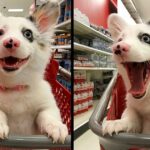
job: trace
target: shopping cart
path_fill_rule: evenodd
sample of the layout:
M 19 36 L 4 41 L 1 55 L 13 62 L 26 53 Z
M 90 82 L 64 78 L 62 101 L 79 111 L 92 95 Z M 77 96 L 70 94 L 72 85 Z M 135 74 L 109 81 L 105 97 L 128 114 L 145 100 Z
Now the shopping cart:
M 53 93 L 57 102 L 58 107 L 60 108 L 62 120 L 66 124 L 68 128 L 69 134 L 71 133 L 71 112 L 70 107 L 71 109 L 71 104 L 70 98 L 71 100 L 71 96 L 70 92 L 57 81 L 56 78 L 58 71 L 64 75 L 65 75 L 70 78 L 70 73 L 65 70 L 61 68 L 59 68 L 59 65 L 57 61 L 53 59 L 52 59 L 47 67 L 45 74 L 45 79 L 51 84 Z M 53 143 L 51 139 L 43 135 L 36 135 L 34 136 L 9 136 L 8 139 L 2 140 L 0 142 L 0 150 L 14 150 L 14 148 L 25 149 L 41 149 L 60 150 L 71 150 L 71 136 L 69 135 L 66 139 L 64 143 L 65 144 L 59 143 Z
M 103 136 L 102 133 L 102 122 L 107 115 L 107 119 L 112 120 L 119 119 L 125 107 L 125 97 L 126 93 L 122 78 L 121 77 L 119 74 L 115 74 L 104 93 L 100 100 L 89 121 L 89 125 L 91 129 L 95 134 L 99 136 L 100 142 L 101 150 L 140 150 L 140 148 L 150 147 L 150 135 L 146 134 L 142 134 L 136 133 L 137 134 L 123 133 L 123 132 L 118 134 L 118 135 L 115 134 L 112 136 L 107 135 Z M 109 104 L 110 104 L 110 108 L 108 109 Z

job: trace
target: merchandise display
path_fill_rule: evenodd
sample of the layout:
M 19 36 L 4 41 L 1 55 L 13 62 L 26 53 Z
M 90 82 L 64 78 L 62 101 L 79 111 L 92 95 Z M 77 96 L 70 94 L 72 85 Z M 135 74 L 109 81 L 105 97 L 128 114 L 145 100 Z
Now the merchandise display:
M 61 33 L 57 34 L 57 32 L 54 37 L 55 40 L 54 41 L 53 45 L 67 45 L 71 44 L 71 34 L 69 33 Z
M 108 52 L 112 53 L 111 52 L 111 47 L 110 49 L 111 44 L 112 43 L 110 43 L 105 40 L 99 38 L 87 39 L 80 36 L 74 36 L 74 42 L 78 42 L 77 43 L 85 45 L 91 47 L 101 50 Z
M 74 44 L 75 48 L 74 59 L 74 68 L 78 71 L 74 71 L 74 115 L 83 113 L 84 112 L 88 111 L 89 107 L 94 103 L 93 99 L 99 99 L 106 88 L 113 74 L 110 75 L 108 70 L 112 69 L 112 71 L 116 67 L 114 62 L 112 60 L 111 56 L 111 51 L 110 47 L 112 43 L 112 41 L 110 38 L 110 33 L 101 26 L 99 27 L 93 24 L 91 24 L 87 16 L 81 12 L 77 7 L 76 9 L 74 9 L 75 26 L 74 31 Z M 94 76 L 93 78 L 92 71 L 91 73 L 83 70 L 87 69 L 85 68 L 92 69 L 93 68 L 98 71 L 100 69 L 105 69 L 106 71 L 103 76 L 103 70 L 98 73 L 101 77 L 100 76 L 97 80 Z M 90 32 L 82 32 L 82 30 L 88 31 Z M 106 75 L 108 72 L 109 76 L 107 77 Z M 93 36 L 90 36 L 92 32 Z M 88 74 L 91 74 L 89 78 Z M 91 83 L 92 87 L 91 89 L 90 85 Z M 90 49 L 89 51 L 86 49 Z M 80 70 L 79 72 L 78 70 L 79 68 Z
M 58 20 L 58 24 L 59 24 L 67 20 L 71 19 L 71 0 L 64 0 L 60 5 L 60 16 Z
M 116 71 L 116 66 L 112 59 L 112 53 L 111 46 L 113 42 L 110 32 L 108 30 L 104 19 L 105 17 L 103 13 L 105 9 L 101 10 L 101 7 L 106 4 L 99 1 L 93 1 L 95 0 L 87 1 L 83 0 L 79 1 L 75 0 L 74 17 L 74 33 L 73 37 L 74 41 L 74 82 L 74 115 L 75 117 L 74 122 L 75 130 L 74 128 L 75 136 L 75 150 L 81 149 L 86 149 L 90 150 L 93 149 L 97 150 L 101 147 L 96 148 L 93 144 L 96 140 L 98 144 L 98 140 L 91 139 L 93 134 L 89 131 L 87 127 L 89 123 L 89 119 L 98 102 L 102 96 L 114 74 Z M 87 140 L 91 145 L 87 146 L 88 143 L 86 141 L 88 138 L 92 140 Z M 82 144 L 85 139 L 85 147 L 83 148 Z M 91 137 L 87 137 L 90 133 Z
M 58 25 L 56 25 L 56 31 L 54 36 L 53 37 L 52 46 L 53 44 L 54 54 L 54 58 L 58 61 L 60 66 L 68 71 L 69 75 L 70 74 L 71 68 L 71 50 L 70 52 L 71 46 L 71 22 L 66 21 L 71 19 L 71 0 L 62 0 L 60 4 L 60 15 L 58 21 Z M 71 91 L 71 82 L 70 78 L 68 79 L 65 77 L 59 74 L 57 76 L 57 80 L 66 88 L 70 91 Z M 60 33 L 59 29 L 63 29 Z M 67 22 L 67 24 L 65 23 Z M 58 31 L 57 29 L 58 27 Z
M 111 56 L 102 54 L 101 55 L 95 54 L 97 53 L 91 54 L 86 54 L 82 55 L 77 53 L 74 56 L 74 67 L 95 67 L 110 68 L 115 68 L 115 64 L 112 60 Z
M 77 8 L 75 9 L 74 10 L 74 19 L 78 20 L 89 26 L 90 26 L 90 22 L 88 17 L 84 14 Z
M 76 71 L 75 73 L 74 80 L 74 115 L 77 115 L 87 111 L 93 106 L 93 95 L 94 83 L 89 81 L 86 81 L 86 72 L 80 72 Z
M 94 99 L 100 99 L 102 95 L 106 89 L 109 83 L 113 76 L 113 71 L 105 71 L 103 72 L 102 73 L 102 78 L 100 79 L 94 79 L 93 81 L 95 86 L 94 87 Z

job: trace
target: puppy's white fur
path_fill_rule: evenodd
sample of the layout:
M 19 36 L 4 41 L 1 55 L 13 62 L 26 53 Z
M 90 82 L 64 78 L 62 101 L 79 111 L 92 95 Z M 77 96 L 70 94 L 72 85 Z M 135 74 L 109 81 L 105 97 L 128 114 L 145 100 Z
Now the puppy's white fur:
M 108 27 L 110 31 L 112 34 L 112 36 L 116 43 L 119 38 L 122 38 L 122 41 L 128 44 L 130 47 L 126 57 L 120 57 L 114 54 L 113 57 L 116 63 L 119 72 L 123 78 L 126 88 L 127 91 L 131 88 L 131 86 L 126 70 L 122 64 L 120 63 L 125 62 L 141 62 L 150 60 L 150 45 L 142 42 L 138 39 L 138 34 L 141 32 L 150 34 L 150 26 L 147 24 L 138 24 L 130 26 L 119 16 L 115 14 L 113 14 L 109 16 L 108 21 Z M 128 92 L 127 92 L 126 99 L 126 108 L 122 115 L 121 119 L 116 120 L 112 121 L 106 121 L 103 125 L 103 135 L 108 134 L 112 135 L 114 133 L 118 134 L 120 131 L 135 133 L 141 133 L 149 134 L 150 132 L 150 82 L 149 82 L 147 87 L 146 94 L 141 98 L 137 100 L 137 99 L 132 96 L 133 95 Z
M 29 88 L 19 91 L 14 91 L 4 92 L 0 91 L 0 138 L 4 138 L 8 136 L 8 134 L 15 135 L 26 135 L 41 134 L 46 134 L 50 137 L 52 137 L 54 142 L 60 141 L 63 142 L 68 134 L 68 130 L 65 124 L 63 124 L 61 119 L 60 112 L 57 106 L 49 84 L 44 80 L 44 75 L 45 69 L 51 55 L 51 52 L 49 42 L 52 35 L 54 31 L 54 26 L 56 22 L 58 14 L 58 7 L 52 7 L 50 3 L 35 11 L 33 15 L 34 20 L 33 22 L 25 18 L 13 17 L 8 17 L 0 16 L 0 28 L 4 28 L 5 34 L 0 37 L 0 58 L 10 56 L 9 52 L 3 48 L 3 40 L 10 37 L 14 37 L 20 40 L 20 47 L 14 52 L 11 55 L 12 56 L 20 58 L 24 58 L 30 55 L 30 60 L 16 71 L 9 73 L 5 71 L 0 66 L 0 85 L 7 87 L 12 87 L 16 85 L 27 85 Z M 22 34 L 20 29 L 25 28 L 32 30 L 34 38 L 34 42 L 29 42 Z M 46 27 L 42 25 L 42 18 L 39 19 L 37 13 L 43 14 L 43 17 L 47 17 Z M 45 29 L 41 31 L 42 27 L 45 27 Z M 47 12 L 48 9 L 51 12 Z

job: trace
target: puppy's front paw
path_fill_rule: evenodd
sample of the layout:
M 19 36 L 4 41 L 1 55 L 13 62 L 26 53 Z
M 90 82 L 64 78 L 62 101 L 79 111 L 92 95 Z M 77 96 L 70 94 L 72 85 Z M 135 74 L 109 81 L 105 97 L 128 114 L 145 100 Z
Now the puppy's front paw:
M 48 135 L 49 138 L 50 136 L 53 140 L 53 143 L 55 143 L 59 141 L 60 142 L 64 143 L 65 139 L 66 138 L 68 134 L 68 130 L 66 125 L 59 121 L 54 121 L 42 127 L 42 130 L 46 132 Z
M 107 121 L 103 124 L 102 129 L 103 135 L 110 134 L 108 135 L 112 135 L 114 133 L 118 134 L 118 133 L 122 131 L 125 132 L 130 132 L 134 133 L 139 132 L 140 128 L 139 125 L 136 124 L 132 122 L 128 122 L 127 120 L 120 119 L 122 120 L 111 120 Z
M 1 123 L 0 124 L 0 139 L 4 139 L 8 137 L 9 129 L 8 125 Z

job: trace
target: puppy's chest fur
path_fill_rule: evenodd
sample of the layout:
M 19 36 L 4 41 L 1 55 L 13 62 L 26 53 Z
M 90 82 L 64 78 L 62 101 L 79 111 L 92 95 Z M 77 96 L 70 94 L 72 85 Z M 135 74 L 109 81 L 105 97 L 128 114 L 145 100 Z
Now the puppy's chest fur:
M 135 109 L 141 119 L 142 127 L 142 132 L 146 134 L 149 134 L 150 132 L 150 125 L 149 127 L 150 121 L 150 104 L 149 106 L 150 102 L 150 97 L 146 97 L 146 98 L 140 101 L 139 99 L 139 101 L 128 97 L 127 103 L 127 107 L 132 107 L 132 109 Z
M 145 99 L 141 100 L 136 100 L 131 97 L 127 97 L 127 107 L 131 107 L 135 109 L 139 114 L 140 116 L 144 118 L 145 116 L 149 116 L 150 119 L 150 104 L 149 106 L 150 102 L 150 97 L 146 97 Z
M 35 122 L 35 119 L 41 106 L 43 102 L 42 98 L 42 96 L 40 101 L 40 94 L 38 99 L 37 94 L 31 90 L 27 90 L 27 91 L 8 92 L 0 93 L 0 110 L 2 110 L 6 115 L 8 119 L 8 124 L 10 128 L 10 133 L 17 134 L 29 135 L 38 133 Z

